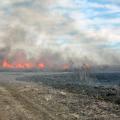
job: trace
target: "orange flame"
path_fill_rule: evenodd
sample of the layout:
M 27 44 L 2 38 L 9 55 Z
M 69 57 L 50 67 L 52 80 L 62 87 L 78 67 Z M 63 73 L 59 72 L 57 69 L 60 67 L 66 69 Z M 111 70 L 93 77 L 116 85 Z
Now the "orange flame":
M 44 70 L 46 68 L 46 64 L 42 62 L 36 63 L 38 64 L 34 63 L 33 63 L 29 61 L 21 62 L 13 61 L 11 64 L 6 58 L 4 61 L 3 59 L 2 66 L 3 68 L 16 69 L 26 69 L 37 68 L 41 70 Z M 62 66 L 59 66 L 60 68 L 61 70 L 61 68 L 65 70 L 69 69 L 70 68 L 69 64 L 62 64 Z M 49 64 L 47 64 L 47 67 L 49 67 Z M 59 67 L 57 66 L 55 66 L 57 67 Z
M 2 64 L 3 67 L 6 68 L 13 68 L 13 65 L 11 64 L 6 60 L 4 60 Z
M 9 61 L 5 59 L 4 61 L 3 59 L 2 67 L 5 68 L 17 68 L 22 69 L 26 68 L 29 69 L 35 66 L 31 65 L 33 64 L 28 62 L 26 63 L 20 63 L 12 64 L 8 62 Z
M 32 68 L 33 66 L 33 64 L 31 63 L 26 63 L 24 64 L 25 68 Z
M 45 68 L 45 64 L 43 63 L 39 63 L 38 66 L 38 68 L 43 69 Z
M 15 63 L 15 68 L 21 68 L 22 69 L 27 68 L 28 69 L 33 67 L 34 66 L 30 63 L 17 63 L 16 65 Z
M 68 64 L 64 64 L 63 67 L 63 69 L 67 70 L 68 68 L 69 70 L 69 65 Z

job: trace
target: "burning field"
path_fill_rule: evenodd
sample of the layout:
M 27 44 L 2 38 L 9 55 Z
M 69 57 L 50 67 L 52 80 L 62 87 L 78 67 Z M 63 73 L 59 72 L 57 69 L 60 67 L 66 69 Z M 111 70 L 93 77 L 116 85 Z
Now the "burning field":
M 120 0 L 0 0 L 0 120 L 120 120 L 120 31 Z
M 28 69 L 35 68 L 44 69 L 45 68 L 45 64 L 43 63 L 33 64 L 29 62 L 23 63 L 10 63 L 6 60 L 5 59 L 2 63 L 2 67 L 8 69 L 16 69 L 14 68 L 19 69 Z
M 104 71 L 108 67 L 103 67 L 90 64 L 90 61 L 83 64 L 77 62 L 73 60 L 66 60 L 55 54 L 49 56 L 49 55 L 44 54 L 36 58 L 30 59 L 21 51 L 18 52 L 14 51 L 16 53 L 12 53 L 10 57 L 9 54 L 4 54 L 0 60 L 0 116 L 0 120 L 109 120 L 120 120 L 120 80 L 119 82 L 120 77 L 119 72 L 114 72 L 108 73 Z

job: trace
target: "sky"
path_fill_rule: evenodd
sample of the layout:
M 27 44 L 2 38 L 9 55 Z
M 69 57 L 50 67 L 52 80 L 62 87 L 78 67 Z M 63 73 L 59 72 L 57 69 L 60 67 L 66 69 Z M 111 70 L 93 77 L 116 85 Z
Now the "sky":
M 52 64 L 56 64 L 65 62 L 66 63 L 71 60 L 75 62 L 77 66 L 78 65 L 88 62 L 92 64 L 103 65 L 120 65 L 120 4 L 119 0 L 1 0 L 0 7 L 0 60 L 6 59 L 14 60 L 16 56 L 21 60 L 22 59 L 37 60 L 42 60 L 46 62 L 51 62 Z M 21 55 L 23 56 L 21 59 Z

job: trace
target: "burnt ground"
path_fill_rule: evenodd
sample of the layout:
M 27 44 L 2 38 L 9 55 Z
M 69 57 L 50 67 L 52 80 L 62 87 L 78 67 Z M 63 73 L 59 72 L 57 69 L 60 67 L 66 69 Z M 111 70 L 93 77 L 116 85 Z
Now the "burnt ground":
M 56 87 L 53 85 L 44 84 L 44 82 L 38 82 L 32 81 L 32 80 L 34 76 L 39 76 L 36 78 L 41 80 L 40 75 L 36 75 L 36 73 L 7 73 L 3 72 L 5 73 L 0 73 L 0 120 L 120 120 L 120 108 L 119 104 L 117 104 L 108 100 L 108 101 L 101 99 L 100 100 L 96 94 L 94 96 L 86 94 L 87 93 L 82 90 L 76 91 L 75 87 L 66 84 L 67 86 L 62 87 L 62 84 L 60 87 Z M 67 89 L 62 89 L 65 87 Z M 24 80 L 22 79 L 25 78 Z

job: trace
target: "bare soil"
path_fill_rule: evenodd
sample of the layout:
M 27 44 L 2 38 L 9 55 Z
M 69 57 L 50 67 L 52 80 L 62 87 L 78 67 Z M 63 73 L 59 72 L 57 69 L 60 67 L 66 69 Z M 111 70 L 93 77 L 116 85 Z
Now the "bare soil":
M 117 105 L 113 103 L 100 100 L 90 97 L 87 95 L 73 93 L 65 90 L 56 89 L 42 84 L 38 84 L 30 82 L 16 81 L 16 77 L 21 76 L 23 75 L 21 74 L 12 74 L 0 73 L 0 120 L 120 120 L 120 112 L 119 105 Z

